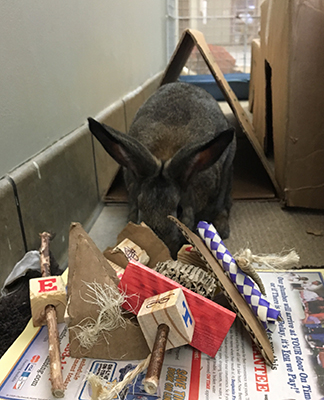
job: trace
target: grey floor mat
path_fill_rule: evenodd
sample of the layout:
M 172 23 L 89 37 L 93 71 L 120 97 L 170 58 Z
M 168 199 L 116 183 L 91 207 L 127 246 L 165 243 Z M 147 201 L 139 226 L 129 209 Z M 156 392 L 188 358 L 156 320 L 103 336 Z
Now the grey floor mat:
M 324 212 L 308 210 L 293 209 L 282 208 L 279 202 L 273 201 L 235 201 L 233 207 L 230 221 L 231 231 L 230 237 L 224 242 L 229 250 L 234 253 L 242 248 L 249 247 L 254 254 L 264 253 L 266 254 L 279 252 L 285 250 L 295 249 L 300 256 L 300 266 L 324 266 Z
M 226 246 L 233 254 L 243 248 L 250 248 L 254 254 L 271 254 L 286 250 L 295 249 L 300 256 L 300 266 L 324 266 L 324 212 L 308 210 L 283 209 L 278 201 L 234 201 L 230 221 L 231 231 L 230 238 L 225 241 Z M 127 204 L 122 205 L 110 205 L 105 207 L 90 232 L 91 236 L 102 252 L 106 247 L 115 245 L 117 236 L 126 224 L 127 218 Z

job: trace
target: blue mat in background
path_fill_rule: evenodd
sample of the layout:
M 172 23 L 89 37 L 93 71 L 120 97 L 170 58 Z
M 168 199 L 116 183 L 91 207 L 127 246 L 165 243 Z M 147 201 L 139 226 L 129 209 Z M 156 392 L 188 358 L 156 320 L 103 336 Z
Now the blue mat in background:
M 204 89 L 208 92 L 217 100 L 225 100 L 223 95 L 216 82 L 213 76 L 211 75 L 182 75 L 179 77 L 179 81 L 194 84 Z M 224 74 L 224 76 L 227 81 L 239 100 L 248 100 L 249 89 L 250 75 L 249 73 L 233 73 L 231 74 Z

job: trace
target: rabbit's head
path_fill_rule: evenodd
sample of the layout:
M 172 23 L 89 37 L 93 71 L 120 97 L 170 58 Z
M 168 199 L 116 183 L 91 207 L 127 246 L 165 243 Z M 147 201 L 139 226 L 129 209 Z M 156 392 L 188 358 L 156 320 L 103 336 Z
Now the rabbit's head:
M 174 223 L 167 219 L 168 215 L 175 216 L 192 230 L 196 222 L 195 218 L 199 208 L 194 185 L 192 184 L 195 179 L 199 179 L 199 174 L 215 164 L 227 147 L 233 141 L 234 130 L 231 128 L 203 142 L 187 144 L 175 153 L 171 159 L 165 160 L 158 159 L 142 144 L 134 137 L 124 134 L 94 120 L 89 118 L 89 127 L 94 136 L 98 139 L 108 153 L 121 165 L 125 168 L 125 181 L 129 196 L 130 213 L 128 218 L 135 223 L 145 222 L 164 242 L 169 248 L 172 256 L 176 258 L 176 254 L 184 242 L 184 238 Z

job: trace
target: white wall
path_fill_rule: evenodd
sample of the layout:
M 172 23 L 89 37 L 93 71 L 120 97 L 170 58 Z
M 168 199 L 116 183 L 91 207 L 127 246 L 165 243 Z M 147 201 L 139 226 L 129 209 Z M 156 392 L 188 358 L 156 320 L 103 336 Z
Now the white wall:
M 73 130 L 82 124 L 88 116 L 93 116 L 165 68 L 166 64 L 165 0 L 32 0 L 0 0 L 0 118 L 1 122 L 0 135 L 0 177 Z

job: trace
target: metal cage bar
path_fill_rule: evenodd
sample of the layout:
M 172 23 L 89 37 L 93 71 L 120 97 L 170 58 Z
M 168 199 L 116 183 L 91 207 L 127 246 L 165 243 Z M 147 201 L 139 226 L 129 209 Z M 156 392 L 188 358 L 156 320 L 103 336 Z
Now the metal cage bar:
M 179 40 L 183 31 L 188 28 L 200 30 L 203 33 L 210 48 L 223 73 L 250 72 L 251 60 L 251 43 L 254 38 L 258 37 L 259 26 L 260 22 L 260 6 L 261 0 L 167 0 L 167 50 L 168 58 L 170 58 Z M 190 74 L 203 74 L 210 73 L 206 70 L 206 66 L 199 53 L 196 49 L 194 49 L 184 69 L 185 73 Z

